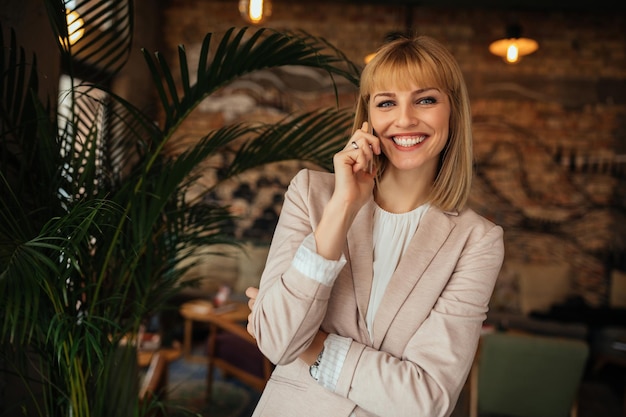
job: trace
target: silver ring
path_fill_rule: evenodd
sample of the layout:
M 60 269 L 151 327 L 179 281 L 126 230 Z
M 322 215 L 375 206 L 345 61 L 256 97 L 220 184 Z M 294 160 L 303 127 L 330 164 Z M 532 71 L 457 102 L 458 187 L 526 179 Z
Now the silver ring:
M 354 149 L 359 149 L 359 148 L 358 144 L 354 141 L 352 141 L 351 144 Z

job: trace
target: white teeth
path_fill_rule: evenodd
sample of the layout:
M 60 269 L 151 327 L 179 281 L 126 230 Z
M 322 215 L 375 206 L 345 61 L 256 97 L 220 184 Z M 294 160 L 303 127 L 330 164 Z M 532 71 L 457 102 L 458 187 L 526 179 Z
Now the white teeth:
M 414 146 L 424 141 L 426 137 L 425 135 L 421 135 L 423 136 L 413 137 L 394 137 L 392 138 L 395 144 L 396 144 L 403 147 L 409 147 Z

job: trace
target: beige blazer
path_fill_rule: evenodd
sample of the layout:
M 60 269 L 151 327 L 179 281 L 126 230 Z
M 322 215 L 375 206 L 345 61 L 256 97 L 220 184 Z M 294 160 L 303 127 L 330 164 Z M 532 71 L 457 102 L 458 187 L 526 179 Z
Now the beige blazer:
M 453 410 L 472 363 L 490 298 L 504 256 L 503 229 L 468 209 L 456 214 L 431 208 L 423 217 L 415 235 L 392 277 L 374 320 L 373 344 L 370 340 L 365 321 L 373 275 L 372 221 L 375 204 L 372 198 L 359 212 L 348 234 L 344 253 L 348 261 L 332 287 L 323 285 L 299 272 L 290 265 L 296 251 L 305 237 L 315 230 L 333 190 L 334 174 L 303 170 L 293 179 L 288 189 L 261 280 L 259 294 L 252 313 L 251 323 L 259 348 L 276 366 L 255 410 L 253 417 L 347 417 L 354 411 L 356 416 L 423 417 L 448 416 Z M 309 376 L 309 366 L 297 356 L 305 350 L 320 327 L 325 331 L 353 339 L 335 391 L 325 389 Z

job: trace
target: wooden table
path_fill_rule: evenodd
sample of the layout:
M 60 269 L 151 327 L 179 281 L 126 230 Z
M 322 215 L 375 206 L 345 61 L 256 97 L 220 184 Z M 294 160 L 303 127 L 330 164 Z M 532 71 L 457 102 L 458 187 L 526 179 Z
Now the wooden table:
M 201 299 L 183 304 L 180 309 L 180 314 L 185 318 L 183 351 L 186 358 L 192 360 L 199 360 L 208 363 L 207 378 L 207 401 L 211 400 L 214 367 L 218 367 L 225 373 L 233 376 L 259 391 L 263 389 L 272 372 L 273 366 L 258 350 L 255 339 L 246 331 L 246 324 L 250 311 L 246 302 L 230 302 L 219 308 L 215 308 L 208 302 Z M 263 373 L 262 377 L 255 375 L 222 358 L 216 356 L 216 346 L 218 334 L 223 332 L 230 333 L 246 343 L 258 354 Z M 192 356 L 191 350 L 192 326 L 194 321 L 209 323 L 209 336 L 206 357 Z
M 252 339 L 244 327 L 239 323 L 246 321 L 250 311 L 246 302 L 230 302 L 218 308 L 213 307 L 212 303 L 204 300 L 193 300 L 182 305 L 179 311 L 184 320 L 183 356 L 188 360 L 203 362 L 208 362 L 206 357 L 191 354 L 192 334 L 194 321 L 209 323 L 213 327 L 219 327 L 242 337 Z M 212 331 L 212 335 L 216 332 Z

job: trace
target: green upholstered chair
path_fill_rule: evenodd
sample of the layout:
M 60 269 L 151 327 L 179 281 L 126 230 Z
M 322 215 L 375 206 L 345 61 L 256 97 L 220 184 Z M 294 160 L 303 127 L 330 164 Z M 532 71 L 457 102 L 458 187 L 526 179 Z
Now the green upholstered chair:
M 581 340 L 515 333 L 499 332 L 482 336 L 478 354 L 470 378 L 470 416 L 553 417 L 577 416 L 577 397 L 589 354 L 589 348 L 586 342 Z

